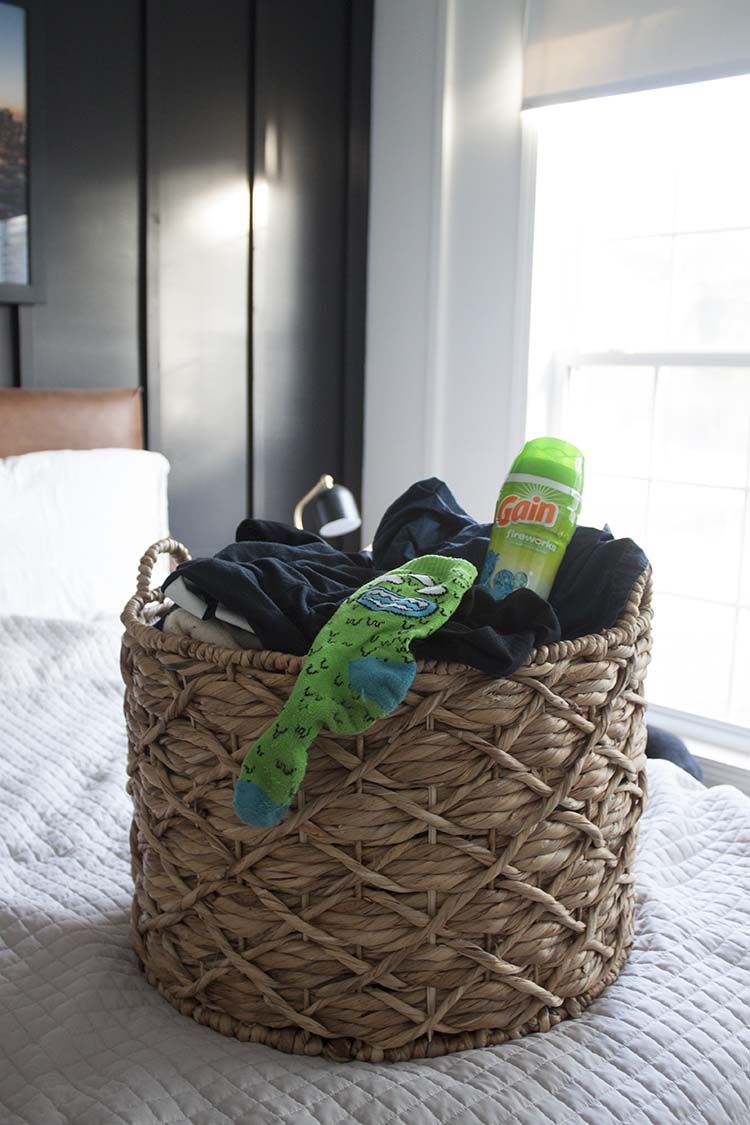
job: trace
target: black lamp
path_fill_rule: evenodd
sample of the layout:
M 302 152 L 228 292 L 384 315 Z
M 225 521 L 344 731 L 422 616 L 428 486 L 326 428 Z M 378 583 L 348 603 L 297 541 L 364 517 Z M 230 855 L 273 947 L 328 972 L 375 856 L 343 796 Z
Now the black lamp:
M 361 527 L 361 517 L 354 496 L 346 487 L 335 483 L 330 474 L 324 474 L 312 489 L 299 500 L 294 510 L 294 525 L 299 529 L 306 528 L 326 538 L 333 538 L 345 535 Z

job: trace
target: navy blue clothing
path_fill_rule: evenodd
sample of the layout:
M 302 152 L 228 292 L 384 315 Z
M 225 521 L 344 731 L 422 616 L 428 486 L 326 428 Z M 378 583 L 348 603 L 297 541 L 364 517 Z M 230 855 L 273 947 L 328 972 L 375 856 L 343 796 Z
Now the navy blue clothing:
M 635 582 L 649 564 L 644 552 L 630 539 L 615 539 L 607 527 L 603 530 L 580 526 L 576 529 L 563 558 L 549 600 L 559 621 L 561 639 L 571 639 L 614 626 L 619 618 Z M 423 554 L 434 553 L 467 559 L 481 571 L 489 544 L 491 524 L 479 524 L 461 508 L 446 485 L 436 477 L 416 483 L 387 509 L 376 532 L 373 544 L 373 558 L 376 566 L 388 569 Z
M 244 538 L 221 550 L 212 558 L 195 559 L 180 565 L 164 583 L 165 591 L 178 575 L 206 599 L 210 606 L 220 603 L 246 618 L 264 648 L 299 655 L 306 654 L 315 637 L 346 597 L 376 575 L 371 556 L 366 552 L 346 554 L 317 535 L 281 523 L 246 519 L 240 526 Z
M 446 485 L 436 477 L 416 483 L 387 509 L 376 532 L 372 552 L 344 553 L 321 537 L 277 522 L 246 519 L 237 528 L 237 541 L 210 558 L 193 560 L 179 566 L 163 585 L 166 591 L 178 575 L 207 601 L 210 611 L 220 603 L 244 616 L 265 648 L 302 655 L 344 599 L 367 581 L 414 558 L 434 553 L 467 559 L 481 572 L 489 542 L 491 524 L 479 524 L 461 508 Z M 497 603 L 486 589 L 476 585 L 467 592 L 454 616 L 436 633 L 413 646 L 417 658 L 465 663 L 496 677 L 515 672 L 535 647 L 609 628 L 618 621 L 637 576 L 648 566 L 645 554 L 631 539 L 614 539 L 610 531 L 579 526 L 567 548 L 548 602 L 527 589 L 519 589 Z M 699 778 L 702 772 L 682 742 L 658 728 L 649 727 L 648 756 L 668 758 Z
M 223 549 L 214 558 L 197 559 L 180 565 L 163 584 L 166 591 L 178 575 L 207 601 L 210 610 L 220 603 L 245 617 L 265 648 L 304 656 L 320 629 L 327 623 L 343 600 L 371 579 L 395 567 L 375 565 L 374 556 L 367 552 L 344 553 L 316 535 L 270 521 L 244 520 L 237 533 L 247 537 Z M 455 614 L 438 633 L 415 644 L 413 651 L 418 658 L 463 662 L 494 675 L 508 675 L 522 663 L 534 647 L 559 640 L 559 624 L 550 604 L 524 589 L 497 603 L 486 590 L 474 586 L 465 596 Z
M 690 774 L 703 783 L 704 777 L 702 768 L 680 737 L 648 723 L 647 730 L 648 734 L 646 751 L 647 757 L 651 758 L 668 760 Z
M 222 604 L 245 617 L 265 648 L 302 655 L 344 599 L 367 581 L 414 558 L 433 553 L 465 558 L 481 570 L 489 542 L 490 524 L 479 524 L 462 509 L 444 482 L 434 478 L 416 483 L 388 508 L 376 532 L 372 552 L 344 553 L 322 537 L 279 523 L 246 518 L 238 527 L 237 541 L 210 558 L 183 563 L 165 583 L 166 590 L 177 575 L 206 599 L 210 607 Z M 511 675 L 535 647 L 611 627 L 619 617 L 635 580 L 648 564 L 645 555 L 630 539 L 614 540 L 610 532 L 581 527 L 576 530 L 563 559 L 549 602 L 525 588 L 497 602 L 484 588 L 474 585 L 443 629 L 414 645 L 416 657 L 466 663 L 494 676 Z

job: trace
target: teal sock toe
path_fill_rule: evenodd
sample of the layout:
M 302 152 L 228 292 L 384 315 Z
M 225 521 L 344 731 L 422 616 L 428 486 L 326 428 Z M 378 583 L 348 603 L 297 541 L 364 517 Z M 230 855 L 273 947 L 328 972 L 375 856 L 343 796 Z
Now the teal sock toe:
M 256 827 L 274 827 L 285 817 L 290 805 L 275 805 L 260 787 L 251 782 L 241 779 L 236 782 L 233 801 L 233 809 L 240 820 L 249 825 Z
M 413 661 L 405 662 L 395 662 L 372 656 L 351 660 L 348 665 L 349 683 L 356 694 L 379 707 L 385 714 L 389 714 L 404 698 L 415 677 L 416 665 Z

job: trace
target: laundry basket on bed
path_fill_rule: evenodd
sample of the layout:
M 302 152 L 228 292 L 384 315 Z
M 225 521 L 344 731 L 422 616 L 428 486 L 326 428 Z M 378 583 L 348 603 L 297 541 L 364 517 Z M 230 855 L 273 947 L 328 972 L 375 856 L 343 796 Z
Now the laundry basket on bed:
M 134 880 L 133 941 L 147 978 L 177 1009 L 220 1032 L 293 1052 L 344 1059 L 401 1060 L 484 1046 L 545 1029 L 582 1011 L 622 969 L 632 937 L 634 894 L 632 864 L 644 798 L 645 728 L 642 685 L 650 653 L 650 573 L 637 580 L 618 625 L 602 633 L 539 648 L 510 678 L 493 678 L 461 664 L 421 662 L 405 702 L 359 737 L 322 732 L 312 747 L 305 781 L 285 821 L 271 830 L 243 825 L 232 812 L 233 789 L 245 751 L 275 717 L 291 690 L 303 659 L 275 652 L 232 651 L 165 634 L 149 623 L 161 608 L 161 591 L 149 592 L 151 572 L 159 553 L 188 558 L 181 544 L 163 539 L 143 555 L 136 594 L 123 611 L 122 661 L 134 816 L 131 839 Z

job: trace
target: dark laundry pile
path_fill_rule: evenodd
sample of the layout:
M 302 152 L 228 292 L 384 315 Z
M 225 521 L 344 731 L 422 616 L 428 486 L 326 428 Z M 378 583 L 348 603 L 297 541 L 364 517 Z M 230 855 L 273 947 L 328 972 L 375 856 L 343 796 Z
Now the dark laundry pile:
M 344 600 L 365 583 L 413 559 L 426 555 L 443 555 L 466 559 L 481 571 L 488 548 L 491 525 L 477 522 L 461 508 L 447 485 L 435 477 L 415 483 L 387 509 L 375 533 L 372 552 L 345 553 L 317 535 L 275 522 L 245 518 L 237 529 L 236 541 L 211 557 L 183 562 L 163 584 L 172 599 L 206 619 L 224 617 L 251 630 L 261 647 L 302 656 Z M 567 548 L 548 601 L 523 587 L 497 602 L 486 589 L 476 584 L 464 596 L 457 611 L 438 631 L 413 646 L 417 659 L 461 662 L 494 676 L 511 675 L 538 645 L 571 639 L 615 626 L 636 580 L 649 564 L 644 552 L 631 539 L 615 539 L 609 530 L 579 526 Z M 696 775 L 700 768 L 677 739 L 687 758 L 677 763 Z M 186 591 L 190 604 L 179 594 Z
M 237 528 L 237 541 L 210 558 L 192 560 L 179 566 L 163 585 L 166 592 L 178 577 L 205 600 L 209 617 L 221 604 L 246 620 L 264 648 L 302 655 L 344 599 L 366 582 L 419 556 L 434 554 L 465 558 L 481 570 L 489 542 L 490 524 L 479 524 L 461 508 L 445 483 L 433 478 L 414 485 L 388 508 L 379 525 L 371 552 L 344 553 L 319 536 L 276 522 L 246 519 Z M 414 653 L 421 658 L 463 662 L 494 676 L 511 675 L 538 645 L 572 638 L 614 626 L 636 579 L 648 565 L 644 552 L 630 539 L 615 540 L 609 531 L 578 527 L 564 556 L 549 602 L 527 589 L 519 589 L 498 603 L 488 591 L 476 584 L 465 596 L 457 612 L 437 634 L 420 642 Z
M 457 630 L 462 640 L 462 657 L 451 655 L 454 641 L 448 641 L 450 622 L 428 644 L 430 651 L 419 651 L 424 658 L 461 660 L 490 674 L 505 675 L 515 670 L 536 645 L 575 638 L 614 626 L 621 615 L 636 579 L 649 565 L 644 552 L 630 539 L 614 539 L 610 531 L 578 526 L 566 550 L 548 602 L 526 589 L 516 590 L 498 603 L 489 594 L 489 601 L 509 615 L 496 622 L 481 586 L 476 586 L 464 597 L 459 621 L 465 628 Z M 423 554 L 434 553 L 467 559 L 481 572 L 489 544 L 491 525 L 478 523 L 462 509 L 445 483 L 435 477 L 416 483 L 386 510 L 373 539 L 373 564 L 384 570 Z M 516 664 L 501 667 L 495 657 L 495 642 L 483 632 L 484 628 L 524 636 L 528 646 Z

